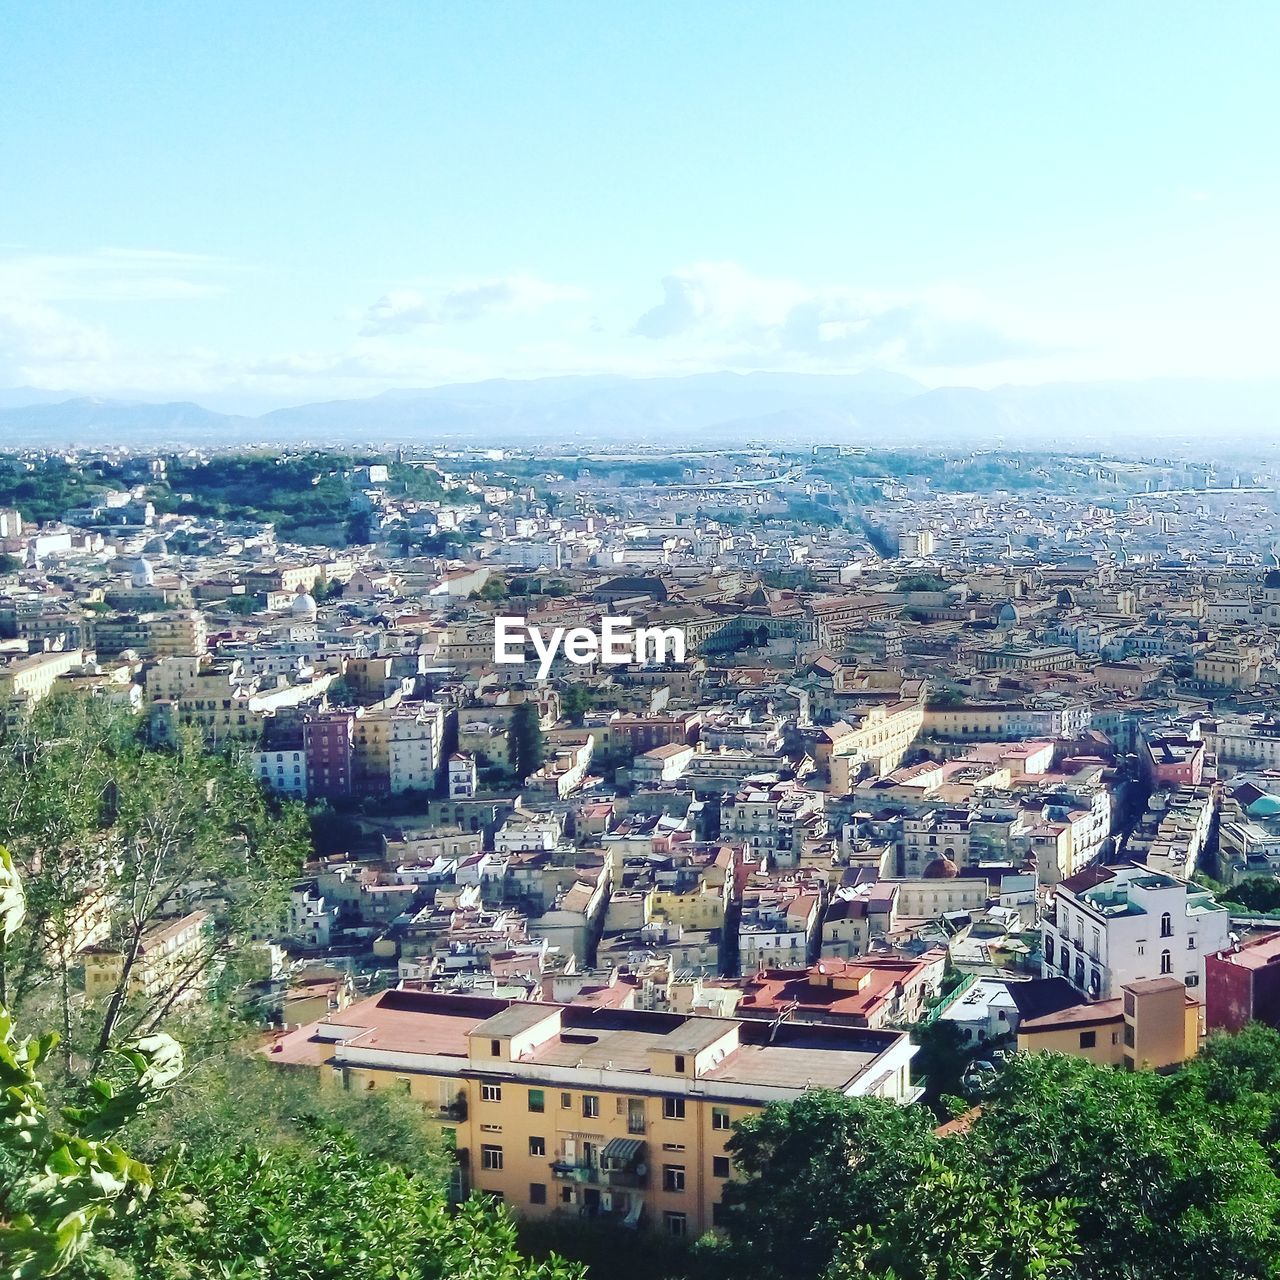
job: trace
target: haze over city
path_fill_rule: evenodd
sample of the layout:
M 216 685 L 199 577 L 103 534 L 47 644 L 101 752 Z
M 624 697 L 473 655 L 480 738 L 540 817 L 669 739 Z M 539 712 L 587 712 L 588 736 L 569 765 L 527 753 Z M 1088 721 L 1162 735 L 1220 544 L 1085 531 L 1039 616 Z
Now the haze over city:
M 803 9 L 723 4 L 355 7 L 251 4 L 88 7 L 3 5 L 6 54 L 0 144 L 0 407 L 82 397 L 190 402 L 233 414 L 452 383 L 587 374 L 657 377 L 727 370 L 906 374 L 927 388 L 1176 378 L 1227 379 L 1226 404 L 1247 399 L 1246 430 L 1272 419 L 1278 406 L 1270 318 L 1280 281 L 1273 66 L 1280 14 L 1271 3 L 1015 6 L 807 4 Z M 1132 435 L 1161 428 L 1159 409 L 1147 402 L 1095 424 Z M 68 426 L 74 414 L 0 422 Z M 573 430 L 592 430 L 590 406 L 573 416 Z M 1028 419 L 1056 431 L 1054 413 Z

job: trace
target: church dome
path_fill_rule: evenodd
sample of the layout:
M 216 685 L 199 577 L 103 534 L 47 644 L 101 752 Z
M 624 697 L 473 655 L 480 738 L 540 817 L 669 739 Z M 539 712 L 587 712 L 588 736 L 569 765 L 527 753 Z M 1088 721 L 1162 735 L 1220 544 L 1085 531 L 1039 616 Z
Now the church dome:
M 934 859 L 924 869 L 922 874 L 924 879 L 951 879 L 959 876 L 959 868 L 952 860 L 944 856 Z
M 1271 590 L 1280 590 L 1280 568 L 1273 568 L 1266 573 L 1263 583 L 1264 589 Z
M 291 605 L 291 611 L 294 618 L 300 620 L 313 621 L 317 618 L 318 610 L 317 602 L 312 595 L 300 586 Z
M 1247 813 L 1252 817 L 1273 817 L 1280 814 L 1280 796 L 1265 794 L 1254 801 L 1247 807 Z
M 140 557 L 134 564 L 131 571 L 131 580 L 134 588 L 143 589 L 154 586 L 155 580 L 154 570 L 151 564 L 147 559 Z

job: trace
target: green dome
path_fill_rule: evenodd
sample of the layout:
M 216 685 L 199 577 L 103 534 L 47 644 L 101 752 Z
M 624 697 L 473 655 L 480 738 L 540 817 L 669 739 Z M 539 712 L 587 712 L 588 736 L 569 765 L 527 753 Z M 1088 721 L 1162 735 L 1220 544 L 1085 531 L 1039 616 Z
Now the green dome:
M 1253 817 L 1267 817 L 1280 815 L 1280 796 L 1267 794 L 1260 797 L 1248 806 L 1247 813 Z

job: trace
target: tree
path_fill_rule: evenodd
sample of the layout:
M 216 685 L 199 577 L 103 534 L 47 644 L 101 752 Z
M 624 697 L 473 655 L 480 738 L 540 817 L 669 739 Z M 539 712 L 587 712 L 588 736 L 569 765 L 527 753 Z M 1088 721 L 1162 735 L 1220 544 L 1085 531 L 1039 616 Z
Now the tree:
M 1248 911 L 1264 914 L 1280 911 L 1280 880 L 1272 876 L 1255 876 L 1247 876 L 1225 891 L 1222 896 L 1223 901 L 1239 904 Z
M 869 1280 L 874 1276 L 887 1280 L 1043 1280 L 1070 1275 L 1073 1260 L 1082 1253 L 1068 1203 L 1058 1200 L 1042 1203 L 1016 1192 L 1010 1196 L 977 1173 L 953 1170 L 934 1158 L 909 1193 L 901 1210 L 874 1224 L 864 1225 L 841 1240 L 825 1280 Z
M 355 706 L 358 702 L 357 691 L 351 682 L 344 676 L 340 676 L 329 684 L 325 696 L 330 706 L 338 708 L 347 708 Z
M 766 1280 L 814 1280 L 824 1274 L 841 1240 L 851 1231 L 902 1211 L 936 1144 L 929 1112 L 878 1099 L 849 1098 L 829 1090 L 814 1090 L 787 1104 L 772 1104 L 761 1113 L 740 1122 L 728 1144 L 736 1172 L 723 1197 L 729 1234 L 725 1248 L 731 1265 L 741 1273 Z
M 261 597 L 251 594 L 237 594 L 229 596 L 223 601 L 223 605 L 229 613 L 241 616 L 249 615 L 262 609 L 265 603 Z
M 953 685 L 948 685 L 934 692 L 930 692 L 927 699 L 928 709 L 937 710 L 953 709 L 964 705 L 966 698 L 962 690 Z
M 595 698 L 588 686 L 580 682 L 569 682 L 561 693 L 561 711 L 575 725 L 581 725 L 586 713 L 592 709 L 595 704 Z
M 92 1067 L 117 1040 L 141 1037 L 200 1003 L 196 998 L 249 938 L 280 913 L 306 846 L 305 816 L 299 806 L 273 801 L 237 757 L 206 755 L 197 741 L 183 737 L 172 751 L 155 749 L 143 742 L 131 716 L 101 701 L 72 697 L 48 699 L 5 742 L 10 765 L 0 773 L 0 840 L 7 841 L 26 880 L 31 926 L 25 947 L 3 957 L 0 996 L 17 1008 L 52 987 L 56 994 L 64 1065 L 69 1072 L 78 1050 Z M 200 942 L 174 963 L 150 970 L 147 983 L 136 981 L 149 931 L 198 907 L 208 914 Z M 83 1002 L 72 999 L 70 974 L 86 944 L 106 947 L 118 958 L 113 981 L 100 999 Z
M 194 1276 L 252 1276 L 270 1280 L 494 1280 L 572 1280 L 580 1270 L 557 1259 L 532 1264 L 517 1251 L 514 1223 L 506 1212 L 473 1198 L 453 1213 L 440 1186 L 430 1178 L 363 1155 L 347 1134 L 320 1126 L 308 1142 L 289 1149 L 264 1149 L 250 1144 L 193 1155 L 176 1167 L 163 1187 L 164 1211 L 147 1213 L 136 1225 L 109 1238 L 113 1247 L 134 1267 L 138 1280 L 170 1280 Z
M 11 575 L 19 572 L 22 567 L 22 562 L 20 558 L 8 553 L 0 553 L 0 575 Z
M 180 1078 L 183 1056 L 175 1041 L 162 1034 L 110 1051 L 103 1073 L 58 1112 L 50 1106 L 37 1072 L 57 1036 L 17 1040 L 7 1011 L 0 1007 L 0 1256 L 10 1280 L 64 1275 L 85 1280 L 171 1280 L 207 1275 L 360 1280 L 574 1280 L 581 1271 L 557 1258 L 531 1263 L 516 1250 L 514 1223 L 478 1198 L 451 1212 L 438 1155 L 411 1168 L 405 1151 L 424 1150 L 420 1117 L 382 1107 L 391 1124 L 378 1131 L 356 1115 L 379 1115 L 366 1099 L 307 1103 L 315 1088 L 282 1081 L 274 1096 L 266 1081 L 282 1074 L 260 1064 L 234 1064 L 221 1089 L 206 1076 L 151 1136 L 182 1134 L 192 1145 L 165 1143 L 154 1170 L 135 1158 L 115 1139 L 126 1124 L 148 1123 L 147 1109 Z M 0 950 L 7 946 L 24 915 L 24 894 L 10 854 L 0 849 Z M 343 1128 L 342 1118 L 353 1120 L 356 1133 Z
M 0 1212 L 0 1254 L 6 1275 L 16 1280 L 54 1275 L 63 1272 L 93 1244 L 95 1233 L 135 1210 L 153 1189 L 152 1172 L 113 1140 L 121 1128 L 176 1079 L 182 1067 L 182 1049 L 167 1035 L 152 1036 L 114 1051 L 105 1064 L 106 1073 L 81 1090 L 74 1104 L 55 1111 L 49 1104 L 37 1070 L 57 1043 L 57 1034 L 18 1039 L 9 1012 L 0 1004 Z M 0 954 L 6 949 L 25 916 L 25 895 L 10 853 L 0 847 Z
M 1232 1130 L 1229 1112 L 1215 1111 L 1202 1091 L 1148 1072 L 1117 1072 L 1057 1054 L 1013 1055 L 982 1102 L 981 1112 L 965 1136 L 962 1151 L 996 1185 L 1033 1192 L 1040 1199 L 1069 1201 L 1088 1260 L 1088 1276 L 1132 1280 L 1164 1280 L 1175 1257 L 1180 1280 L 1274 1276 L 1279 1247 L 1280 1183 L 1266 1151 L 1253 1135 Z
M 517 704 L 513 711 L 509 733 L 512 759 L 517 777 L 522 781 L 541 767 L 544 759 L 544 738 L 536 703 L 527 701 Z
M 913 1076 L 917 1082 L 923 1082 L 926 1088 L 925 1099 L 939 1114 L 943 1114 L 945 1097 L 961 1095 L 963 1091 L 962 1079 L 974 1055 L 966 1043 L 963 1033 L 955 1022 L 947 1019 L 937 1018 L 933 1022 L 915 1029 L 911 1036 L 919 1049 L 912 1063 Z

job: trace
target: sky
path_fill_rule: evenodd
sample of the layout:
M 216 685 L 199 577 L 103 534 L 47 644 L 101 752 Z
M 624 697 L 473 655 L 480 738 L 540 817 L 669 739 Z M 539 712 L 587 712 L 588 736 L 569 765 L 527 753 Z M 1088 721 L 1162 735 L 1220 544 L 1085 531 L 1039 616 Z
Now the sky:
M 348 2 L 0 0 L 0 386 L 200 402 L 246 409 L 477 379 L 578 373 L 671 374 L 709 370 L 900 371 L 931 385 L 1180 376 L 1273 376 L 1280 274 L 1279 5 L 1272 0 L 1095 3 L 765 2 L 375 0 Z

